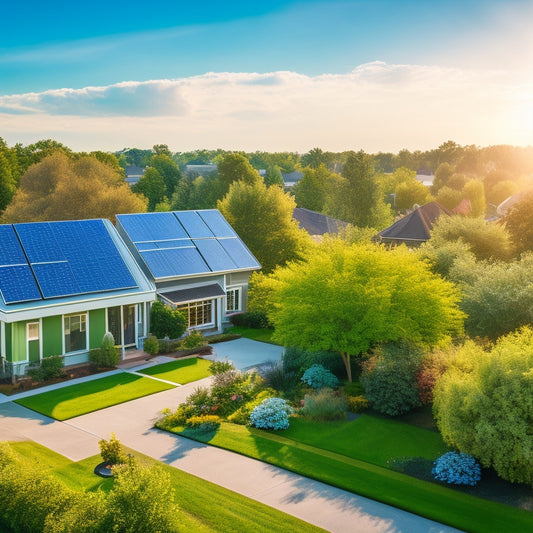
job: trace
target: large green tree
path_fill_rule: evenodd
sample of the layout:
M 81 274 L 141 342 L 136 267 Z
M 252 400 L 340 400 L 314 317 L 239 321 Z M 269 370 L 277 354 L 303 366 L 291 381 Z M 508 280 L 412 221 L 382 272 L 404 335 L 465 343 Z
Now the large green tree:
M 327 240 L 301 261 L 276 270 L 266 282 L 268 286 L 269 317 L 274 324 L 276 339 L 287 346 L 296 346 L 310 350 L 330 350 L 340 352 L 351 380 L 350 356 L 356 356 L 367 351 L 378 343 L 401 340 L 431 345 L 439 343 L 448 335 L 461 331 L 463 316 L 457 305 L 459 294 L 454 285 L 433 274 L 425 263 L 402 247 L 391 251 L 376 245 L 349 245 L 339 240 Z
M 166 187 L 162 176 L 154 167 L 148 167 L 138 182 L 132 187 L 132 191 L 138 194 L 141 194 L 148 199 L 148 211 L 154 211 L 157 204 L 163 201 L 166 196 Z
M 163 179 L 166 189 L 165 194 L 169 199 L 174 192 L 181 178 L 181 174 L 178 166 L 165 152 L 154 155 L 150 160 L 149 166 L 157 170 Z
M 514 205 L 509 213 L 504 219 L 506 229 L 510 233 L 512 241 L 520 251 L 533 250 L 533 191 L 521 198 L 518 203 Z
M 298 223 L 291 217 L 295 206 L 294 199 L 277 186 L 267 187 L 261 180 L 249 184 L 244 181 L 237 181 L 231 184 L 229 191 L 223 199 L 216 204 L 218 208 L 256 257 L 261 264 L 264 272 L 269 272 L 279 265 L 283 265 L 289 261 L 300 258 L 310 242 L 310 238 L 306 232 L 298 227 Z
M 493 467 L 499 476 L 510 481 L 533 484 L 533 370 L 533 331 L 527 327 L 520 331 L 501 338 L 488 353 L 473 343 L 468 343 L 458 353 L 449 368 L 437 382 L 434 392 L 434 411 L 439 429 L 445 441 L 462 452 L 472 454 L 486 467 Z
M 218 174 L 221 180 L 225 183 L 227 188 L 235 181 L 242 181 L 247 184 L 253 184 L 262 180 L 257 170 L 253 168 L 248 159 L 243 155 L 239 153 L 229 153 L 221 158 L 218 164 Z
M 324 206 L 326 191 L 331 180 L 331 172 L 322 164 L 316 168 L 306 167 L 303 171 L 303 177 L 294 187 L 293 191 L 298 207 L 306 208 L 314 211 L 321 212 Z

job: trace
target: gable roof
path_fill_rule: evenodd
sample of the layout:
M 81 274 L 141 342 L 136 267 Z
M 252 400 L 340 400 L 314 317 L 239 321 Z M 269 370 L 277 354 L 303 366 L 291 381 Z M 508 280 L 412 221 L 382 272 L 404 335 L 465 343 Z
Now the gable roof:
M 385 242 L 422 242 L 427 241 L 430 237 L 430 232 L 436 220 L 442 215 L 454 215 L 451 211 L 436 202 L 431 202 L 416 209 L 399 220 L 389 227 L 383 230 L 377 234 L 376 238 Z
M 340 230 L 348 225 L 348 223 L 308 209 L 302 208 L 295 208 L 293 211 L 293 218 L 299 222 L 300 228 L 304 229 L 311 235 L 337 234 Z
M 183 211 L 117 215 L 117 229 L 147 274 L 156 281 L 177 279 L 194 276 L 203 276 L 216 273 L 257 270 L 262 267 L 218 210 Z

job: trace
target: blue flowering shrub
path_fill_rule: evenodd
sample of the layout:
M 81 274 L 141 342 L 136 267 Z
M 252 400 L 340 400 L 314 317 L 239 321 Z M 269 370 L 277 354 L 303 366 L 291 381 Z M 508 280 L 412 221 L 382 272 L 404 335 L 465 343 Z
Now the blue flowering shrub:
M 337 377 L 324 367 L 318 364 L 314 364 L 304 372 L 301 380 L 316 390 L 324 388 L 336 388 L 339 384 Z
M 279 398 L 267 398 L 252 410 L 250 417 L 250 424 L 257 428 L 264 429 L 281 430 L 289 428 L 289 422 L 288 418 L 294 411 L 292 407 L 288 404 L 286 400 Z
M 481 480 L 481 470 L 480 466 L 476 461 L 473 456 L 464 453 L 448 452 L 440 457 L 435 461 L 432 469 L 432 473 L 435 479 L 451 484 L 474 486 Z

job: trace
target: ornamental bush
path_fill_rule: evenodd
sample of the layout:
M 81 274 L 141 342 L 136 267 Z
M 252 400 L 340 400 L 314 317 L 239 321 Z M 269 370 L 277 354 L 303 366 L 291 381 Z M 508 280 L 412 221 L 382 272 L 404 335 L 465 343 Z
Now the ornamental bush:
M 159 343 L 157 339 L 154 335 L 149 335 L 144 341 L 143 346 L 143 350 L 147 353 L 153 356 L 153 355 L 157 355 L 159 352 Z
M 219 416 L 215 415 L 211 415 L 203 414 L 204 415 L 194 416 L 190 417 L 186 422 L 186 426 L 187 428 L 207 433 L 210 432 L 215 431 L 219 428 L 221 420 Z
M 294 372 L 299 378 L 309 368 L 314 364 L 319 364 L 330 371 L 341 379 L 346 376 L 346 372 L 343 361 L 338 353 L 330 351 L 310 351 L 295 347 L 286 347 L 282 357 L 283 368 L 287 372 Z
M 324 388 L 305 395 L 304 400 L 304 406 L 301 411 L 303 415 L 313 420 L 320 421 L 325 421 L 338 420 L 346 418 L 347 404 L 346 397 L 342 394 L 337 393 L 331 389 Z
M 473 456 L 464 453 L 448 452 L 437 459 L 434 463 L 432 470 L 432 474 L 436 480 L 445 482 L 449 484 L 464 485 L 474 486 L 481 480 L 481 468 Z
M 187 318 L 182 312 L 175 310 L 170 307 L 165 305 L 160 301 L 156 301 L 151 305 L 150 322 L 151 333 L 159 339 L 162 339 L 167 336 L 171 339 L 176 339 L 182 336 L 187 328 Z
M 288 418 L 294 411 L 292 407 L 283 399 L 279 398 L 267 398 L 259 405 L 252 410 L 250 417 L 250 424 L 257 428 L 264 429 L 281 430 L 289 428 L 289 422 Z
M 111 436 L 109 442 L 104 439 L 99 441 L 100 453 L 103 461 L 108 462 L 114 464 L 123 464 L 127 462 L 127 458 L 123 451 L 122 446 L 119 440 L 112 431 Z
M 348 411 L 352 413 L 360 413 L 368 409 L 369 403 L 367 399 L 362 395 L 356 396 L 347 396 L 348 407 Z
M 90 350 L 89 355 L 89 359 L 92 367 L 99 368 L 113 368 L 120 362 L 120 350 L 115 344 L 114 338 L 111 332 L 107 332 L 104 336 L 100 348 Z
M 38 368 L 31 368 L 28 372 L 29 375 L 38 381 L 44 381 L 64 376 L 64 372 L 63 368 L 64 364 L 63 358 L 59 356 L 51 356 L 42 359 Z
M 339 384 L 337 377 L 321 365 L 315 364 L 306 370 L 302 376 L 301 380 L 316 390 L 324 388 L 336 388 Z

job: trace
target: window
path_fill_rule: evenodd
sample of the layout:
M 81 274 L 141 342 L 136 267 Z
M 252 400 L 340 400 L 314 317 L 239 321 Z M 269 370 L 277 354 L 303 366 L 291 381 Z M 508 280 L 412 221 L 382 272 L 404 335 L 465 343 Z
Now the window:
M 231 289 L 228 289 L 226 293 L 226 313 L 232 313 L 236 312 L 241 311 L 241 288 L 235 288 Z
M 65 353 L 79 351 L 87 349 L 86 315 L 87 314 L 82 314 L 80 315 L 69 315 L 64 317 L 64 329 L 65 349 Z
M 213 323 L 213 318 L 212 314 L 213 308 L 213 300 L 202 300 L 204 301 L 193 302 L 177 306 L 177 310 L 182 310 L 186 312 L 188 317 L 188 328 L 199 326 L 206 325 Z
M 33 323 L 28 323 L 27 326 L 27 339 L 28 341 L 39 340 L 39 325 L 38 321 Z

